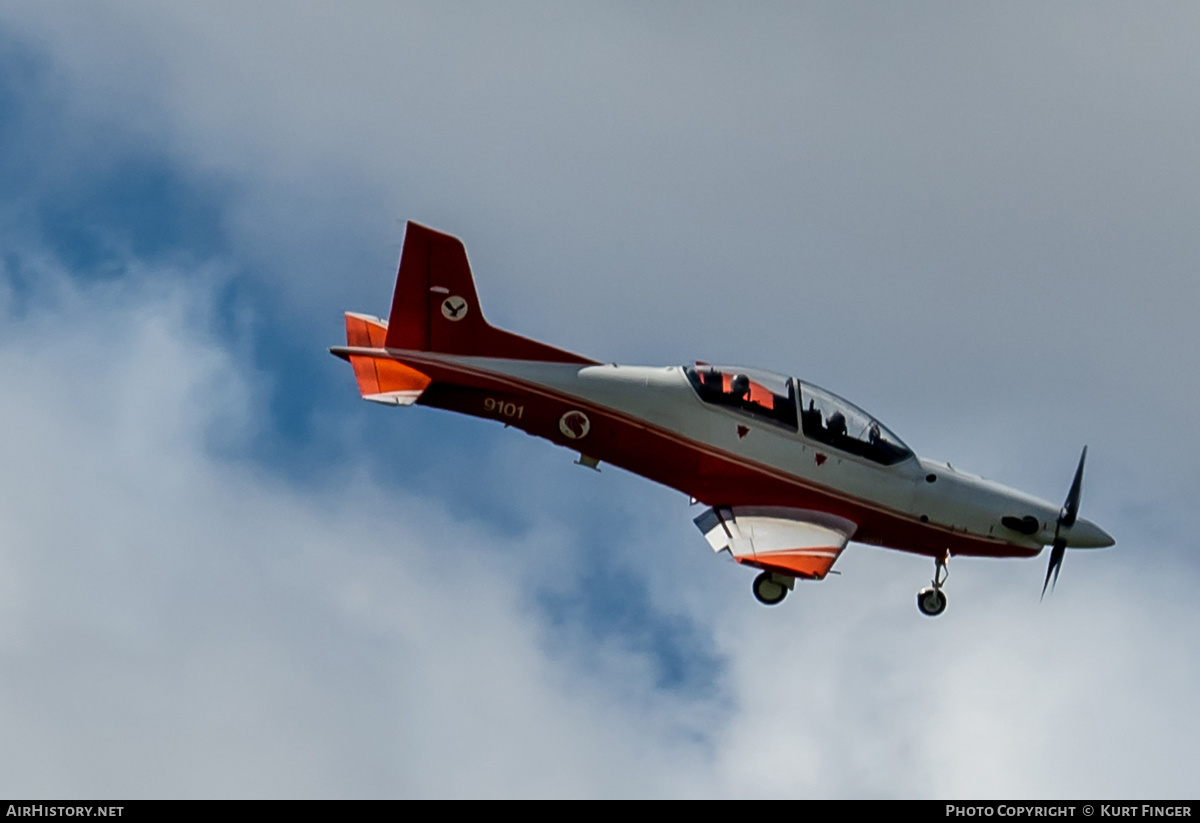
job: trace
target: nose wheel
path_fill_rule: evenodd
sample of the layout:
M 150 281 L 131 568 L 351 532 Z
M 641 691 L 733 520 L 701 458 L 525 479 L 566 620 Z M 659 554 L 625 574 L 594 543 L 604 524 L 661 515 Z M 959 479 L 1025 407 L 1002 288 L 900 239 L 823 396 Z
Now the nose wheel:
M 935 576 L 930 587 L 921 589 L 917 594 L 917 605 L 920 612 L 925 615 L 932 617 L 940 615 L 945 611 L 947 604 L 947 599 L 942 587 L 948 577 L 948 565 L 949 552 L 935 560 Z
M 794 579 L 764 571 L 757 576 L 752 585 L 753 594 L 759 602 L 767 606 L 775 605 L 783 601 L 794 584 Z

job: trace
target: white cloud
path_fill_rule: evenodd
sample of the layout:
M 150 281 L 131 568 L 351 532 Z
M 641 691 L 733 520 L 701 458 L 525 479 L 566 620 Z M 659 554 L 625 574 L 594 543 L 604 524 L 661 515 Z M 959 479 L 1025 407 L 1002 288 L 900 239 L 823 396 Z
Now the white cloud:
M 719 630 L 728 649 L 737 711 L 719 732 L 721 789 L 732 794 L 861 797 L 1130 797 L 1187 796 L 1194 791 L 1198 724 L 1192 695 L 1200 670 L 1186 637 L 1197 618 L 1195 605 L 1173 570 L 1147 570 L 1148 581 L 1134 589 L 1111 573 L 1095 574 L 1072 552 L 1059 591 L 1039 606 L 1037 596 L 1043 565 L 955 559 L 950 587 L 950 610 L 935 622 L 919 616 L 912 603 L 921 570 L 915 559 L 854 546 L 840 564 L 844 575 L 798 593 L 802 599 L 759 617 L 751 614 Z
M 210 447 L 215 428 L 253 435 L 256 378 L 195 321 L 205 290 L 168 272 L 140 272 L 118 284 L 77 288 L 60 281 L 25 317 L 8 316 L 0 358 L 2 440 L 6 467 L 2 501 L 0 649 L 8 673 L 0 685 L 0 725 L 6 732 L 2 783 L 9 794 L 62 796 L 229 795 L 483 795 L 661 793 L 673 779 L 651 767 L 656 760 L 693 761 L 649 705 L 632 710 L 546 655 L 544 632 L 500 540 L 450 518 L 436 501 L 380 488 L 349 466 L 317 491 L 300 491 Z M 647 678 L 645 666 L 614 648 L 609 661 L 631 678 Z M 519 538 L 536 544 L 546 538 L 537 532 Z

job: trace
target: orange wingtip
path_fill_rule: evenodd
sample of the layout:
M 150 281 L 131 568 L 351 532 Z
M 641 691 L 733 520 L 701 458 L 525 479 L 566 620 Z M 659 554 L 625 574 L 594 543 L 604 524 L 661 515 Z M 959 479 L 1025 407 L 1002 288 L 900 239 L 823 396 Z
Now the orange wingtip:
M 741 562 L 768 570 L 810 579 L 823 579 L 836 561 L 840 552 L 837 548 L 810 548 L 761 553 L 753 557 L 736 558 Z

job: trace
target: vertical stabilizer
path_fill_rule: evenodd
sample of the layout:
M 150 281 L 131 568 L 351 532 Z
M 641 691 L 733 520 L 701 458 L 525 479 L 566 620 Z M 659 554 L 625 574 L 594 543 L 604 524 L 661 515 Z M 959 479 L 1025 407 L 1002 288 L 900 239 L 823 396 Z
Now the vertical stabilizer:
M 409 221 L 407 226 L 391 311 L 386 328 L 385 348 L 472 356 L 589 364 L 597 362 L 493 327 L 484 320 L 463 243 L 454 237 Z

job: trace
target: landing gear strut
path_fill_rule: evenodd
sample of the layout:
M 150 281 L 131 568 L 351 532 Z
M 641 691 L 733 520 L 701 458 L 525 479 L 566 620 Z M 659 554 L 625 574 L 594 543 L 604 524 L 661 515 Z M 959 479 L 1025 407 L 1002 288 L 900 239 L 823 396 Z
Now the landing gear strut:
M 783 600 L 794 585 L 794 578 L 765 571 L 755 578 L 752 587 L 754 595 L 763 605 L 776 605 Z
M 948 577 L 948 569 L 949 551 L 935 560 L 935 576 L 932 581 L 932 587 L 922 588 L 917 595 L 917 603 L 919 611 L 923 614 L 931 617 L 940 615 L 946 609 L 947 599 L 942 587 Z

